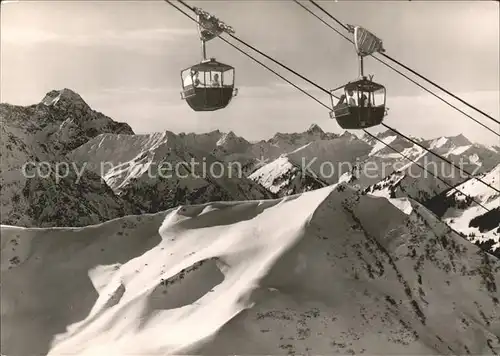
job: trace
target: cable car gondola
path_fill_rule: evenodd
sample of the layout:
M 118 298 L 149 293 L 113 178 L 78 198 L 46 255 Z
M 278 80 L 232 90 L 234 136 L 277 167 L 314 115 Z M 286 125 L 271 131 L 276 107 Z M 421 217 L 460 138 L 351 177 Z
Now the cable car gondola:
M 380 125 L 387 113 L 386 105 L 386 90 L 384 86 L 372 81 L 373 75 L 367 78 L 364 74 L 363 61 L 365 56 L 370 55 L 375 52 L 384 52 L 382 41 L 365 29 L 359 26 L 355 27 L 348 25 L 351 32 L 354 33 L 354 42 L 359 61 L 359 78 L 344 85 L 339 88 L 330 90 L 333 109 L 330 113 L 330 118 L 335 119 L 341 128 L 346 129 L 362 129 Z M 342 88 L 344 89 L 344 93 L 338 99 L 334 93 L 335 91 Z M 339 100 L 336 104 L 334 98 Z
M 234 86 L 235 70 L 232 66 L 219 62 L 214 58 L 206 59 L 206 43 L 224 32 L 234 33 L 234 30 L 219 20 L 201 9 L 195 8 L 195 11 L 198 17 L 198 27 L 202 48 L 202 61 L 181 71 L 181 79 L 182 87 L 181 98 L 186 101 L 191 108 L 195 111 L 213 111 L 225 108 L 229 103 L 233 97 L 237 96 L 238 90 Z

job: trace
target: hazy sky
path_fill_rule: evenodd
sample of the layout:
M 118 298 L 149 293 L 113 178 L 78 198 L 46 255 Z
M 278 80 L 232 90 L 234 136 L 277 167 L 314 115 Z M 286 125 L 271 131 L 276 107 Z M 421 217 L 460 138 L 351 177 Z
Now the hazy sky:
M 26 1 L 1 3 L 1 102 L 24 105 L 38 103 L 49 90 L 65 88 L 74 89 L 95 109 L 117 120 L 129 123 L 136 133 L 168 130 L 204 132 L 215 129 L 230 130 L 249 139 L 268 138 L 276 132 L 302 131 L 314 122 L 330 132 L 342 132 L 336 122 L 329 119 L 328 111 L 222 41 L 215 39 L 207 45 L 208 55 L 235 67 L 239 94 L 226 109 L 210 113 L 194 113 L 180 98 L 180 70 L 200 61 L 200 47 L 195 24 L 164 1 Z M 366 27 L 383 39 L 387 53 L 499 119 L 499 4 L 492 1 L 320 1 L 325 8 L 344 22 Z M 186 1 L 190 5 L 199 6 L 215 15 L 234 28 L 237 36 L 298 71 L 329 90 L 357 77 L 357 60 L 353 46 L 290 0 L 262 1 L 222 1 Z M 463 133 L 474 141 L 498 145 L 498 138 L 378 62 L 368 57 L 365 61 L 365 72 L 375 74 L 374 79 L 387 87 L 388 124 L 408 134 L 427 137 Z M 460 108 L 498 131 L 498 125 L 458 103 Z M 272 64 L 272 67 L 299 85 L 311 86 Z M 310 92 L 328 104 L 329 96 L 315 89 Z M 326 20 L 330 21 L 309 3 L 303 2 Z

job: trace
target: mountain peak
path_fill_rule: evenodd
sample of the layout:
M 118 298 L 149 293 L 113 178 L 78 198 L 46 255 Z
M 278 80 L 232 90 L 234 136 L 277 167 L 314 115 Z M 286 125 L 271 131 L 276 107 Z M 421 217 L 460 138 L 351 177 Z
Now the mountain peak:
M 306 132 L 309 133 L 319 133 L 321 134 L 325 132 L 316 124 L 312 124 L 308 129 Z
M 389 130 L 385 130 L 385 131 L 380 132 L 374 135 L 378 138 L 381 139 L 391 136 L 394 136 L 395 134 L 395 133 Z
M 463 146 L 472 144 L 470 140 L 462 134 L 457 134 L 459 135 L 447 137 L 454 142 L 454 144 Z
M 224 135 L 228 138 L 235 138 L 238 136 L 234 133 L 235 132 L 231 130 L 231 131 L 228 132 Z
M 236 152 L 242 152 L 246 150 L 251 144 L 245 139 L 236 135 L 232 130 L 228 132 L 223 134 L 217 142 L 215 146 L 219 147 Z
M 352 140 L 358 139 L 359 138 L 355 135 L 347 131 L 345 131 L 338 137 L 342 138 L 346 138 Z
M 58 90 L 53 90 L 47 93 L 40 103 L 50 106 L 56 105 L 60 100 L 67 103 L 78 104 L 88 106 L 88 105 L 79 94 L 72 90 L 67 88 L 65 88 Z

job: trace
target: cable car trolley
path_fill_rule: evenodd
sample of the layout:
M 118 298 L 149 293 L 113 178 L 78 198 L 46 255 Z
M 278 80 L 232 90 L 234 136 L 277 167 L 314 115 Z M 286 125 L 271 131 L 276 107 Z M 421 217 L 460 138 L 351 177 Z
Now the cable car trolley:
M 386 105 L 386 90 L 384 86 L 373 81 L 373 75 L 366 77 L 364 73 L 363 63 L 364 57 L 372 54 L 376 52 L 384 52 L 382 41 L 373 34 L 361 27 L 348 25 L 350 31 L 354 36 L 354 43 L 358 57 L 359 63 L 359 76 L 357 79 L 330 91 L 333 109 L 330 113 L 330 118 L 335 119 L 341 128 L 346 129 L 362 129 L 380 125 L 387 113 Z M 333 93 L 343 88 L 343 93 L 339 97 Z
M 202 53 L 202 61 L 181 71 L 181 79 L 182 85 L 181 98 L 186 101 L 191 108 L 195 111 L 213 111 L 225 108 L 229 103 L 233 97 L 237 95 L 238 89 L 234 88 L 235 70 L 232 66 L 219 62 L 214 58 L 207 59 L 206 52 L 206 43 L 224 32 L 230 33 L 234 33 L 233 29 L 215 17 L 204 11 L 198 8 L 194 8 L 197 17 L 199 37 L 201 41 Z

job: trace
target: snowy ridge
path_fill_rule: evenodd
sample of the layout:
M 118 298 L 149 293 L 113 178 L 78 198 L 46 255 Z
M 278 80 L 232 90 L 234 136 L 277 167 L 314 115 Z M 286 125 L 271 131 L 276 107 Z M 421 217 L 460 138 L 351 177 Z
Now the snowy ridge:
M 475 165 L 479 167 L 479 172 L 483 173 L 487 172 L 500 163 L 500 154 L 489 148 L 483 145 L 477 144 L 473 144 L 465 146 L 461 146 L 454 148 L 448 152 L 444 153 L 443 156 L 451 160 L 457 164 L 464 162 L 469 163 Z
M 403 159 L 396 153 L 385 153 L 379 150 L 362 164 L 374 162 L 380 165 L 391 163 L 393 167 L 405 165 L 376 182 L 367 185 L 371 180 L 361 176 L 356 176 L 355 182 L 365 188 L 365 192 L 377 196 L 389 198 L 393 204 L 400 207 L 400 200 L 409 197 L 421 202 L 439 216 L 444 216 L 445 221 L 452 227 L 486 250 L 499 256 L 498 241 L 498 226 L 500 222 L 497 209 L 483 217 L 485 210 L 475 203 L 467 212 L 460 210 L 463 205 L 471 203 L 470 199 L 450 188 L 458 185 L 468 180 L 468 176 L 416 145 L 399 151 L 447 182 L 446 184 L 412 163 Z M 500 165 L 500 155 L 495 150 L 485 146 L 471 142 L 462 135 L 450 137 L 442 137 L 430 140 L 417 140 L 425 147 L 455 163 L 465 171 L 477 174 L 491 171 L 493 176 L 499 172 L 492 168 Z M 490 197 L 486 199 L 478 198 L 483 201 L 484 205 L 493 209 L 500 204 L 496 197 Z M 376 136 L 382 139 L 388 139 L 395 142 L 390 132 L 386 131 Z M 478 223 L 478 219 L 485 222 L 489 229 L 471 226 Z M 364 137 L 366 141 L 376 146 L 376 139 Z M 460 190 L 466 192 L 472 189 L 460 186 Z M 470 181 L 483 186 L 480 182 L 474 179 Z M 406 204 L 402 204 L 402 209 L 408 211 Z M 472 190 L 470 196 L 474 197 L 476 193 Z
M 461 183 L 467 179 L 465 175 L 458 170 L 449 165 L 442 163 L 441 159 L 427 153 L 425 153 L 413 162 L 408 163 L 379 182 L 368 187 L 363 190 L 367 193 L 388 198 L 398 198 L 409 197 L 419 202 L 423 203 L 449 189 L 449 188 Z M 472 171 L 468 165 L 462 169 Z
M 283 353 L 340 354 L 364 353 L 383 354 L 496 354 L 500 352 L 498 304 L 499 300 L 500 262 L 460 237 L 415 201 L 409 216 L 393 206 L 385 199 L 365 196 L 343 184 L 276 200 L 217 203 L 183 206 L 153 215 L 131 216 L 80 229 L 25 229 L 2 226 L 1 242 L 2 314 L 2 352 L 9 354 L 87 355 L 162 354 L 279 354 Z
M 94 167 L 106 161 L 107 167 L 103 175 L 105 180 L 119 196 L 144 212 L 153 213 L 183 204 L 203 203 L 208 201 L 258 199 L 272 198 L 274 195 L 261 186 L 244 176 L 239 167 L 219 160 L 213 155 L 207 152 L 204 139 L 201 147 L 192 143 L 196 137 L 192 135 L 186 141 L 186 135 L 177 135 L 168 131 L 162 134 L 136 135 L 128 137 L 109 135 L 98 137 L 72 152 L 71 157 L 76 160 L 86 160 L 88 152 L 92 152 Z
M 291 152 L 310 143 L 320 140 L 334 140 L 340 136 L 332 133 L 326 133 L 317 125 L 313 123 L 306 131 L 299 133 L 277 133 L 271 138 L 267 140 L 262 140 L 252 143 L 245 140 L 243 144 L 238 144 L 237 147 L 246 147 L 245 151 L 241 148 L 235 154 L 227 150 L 216 150 L 215 155 L 226 162 L 231 161 L 237 161 L 246 167 L 246 173 L 250 175 L 269 161 L 273 161 L 283 155 Z M 242 140 L 242 138 L 238 138 L 238 142 Z
M 272 162 L 261 167 L 251 174 L 249 178 L 255 181 L 273 193 L 279 196 L 286 196 L 313 190 L 321 188 L 329 184 L 318 178 L 314 172 L 303 168 L 290 159 L 289 155 L 283 155 Z
M 301 133 L 276 133 L 270 140 L 265 141 L 277 147 L 283 148 L 284 152 L 289 152 L 307 144 L 319 140 L 331 140 L 340 136 L 332 133 L 326 133 L 316 124 L 312 124 L 305 132 Z
M 102 175 L 105 180 L 113 189 L 118 190 L 129 181 L 138 177 L 149 169 L 153 160 L 154 151 L 160 147 L 176 135 L 167 131 L 162 133 L 124 136 L 107 134 L 101 135 L 72 151 L 68 156 L 71 159 L 87 165 L 87 168 L 98 174 Z
M 492 253 L 500 257 L 500 194 L 482 183 L 475 178 L 471 178 L 463 183 L 448 191 L 439 196 L 433 198 L 426 204 L 451 227 L 456 230 L 465 235 L 471 242 L 476 243 Z M 500 164 L 489 172 L 478 177 L 483 181 L 495 188 L 500 190 Z M 491 211 L 486 212 L 485 208 Z
M 303 133 L 283 134 L 279 133 L 269 140 L 263 140 L 252 144 L 232 131 L 225 133 L 218 130 L 202 134 L 191 133 L 187 134 L 183 133 L 175 134 L 169 131 L 162 133 L 139 135 L 128 137 L 112 135 L 103 135 L 79 147 L 69 154 L 70 158 L 83 162 L 88 162 L 88 167 L 99 167 L 101 162 L 110 162 L 110 166 L 120 166 L 120 171 L 123 175 L 125 166 L 130 170 L 135 170 L 133 163 L 128 163 L 146 154 L 145 152 L 154 150 L 157 146 L 165 143 L 168 137 L 181 143 L 187 147 L 191 147 L 205 154 L 209 154 L 226 163 L 240 163 L 246 173 L 250 174 L 261 166 L 259 162 L 276 159 L 281 155 L 313 142 L 320 137 L 327 139 L 335 139 L 337 135 L 325 133 L 317 125 L 313 126 Z M 104 170 L 103 174 L 108 174 L 108 170 Z M 113 187 L 117 186 L 112 182 Z
M 390 148 L 378 141 L 375 142 L 378 147 L 377 151 L 374 154 L 374 156 L 383 157 L 392 157 L 397 159 L 401 159 L 401 155 L 396 152 L 404 152 L 409 153 L 413 151 L 417 146 L 412 143 L 404 138 L 397 135 L 393 135 L 389 136 L 386 136 L 380 140 L 386 143 L 386 141 L 390 140 Z
M 443 146 L 448 143 L 448 138 L 444 137 L 440 137 L 440 138 L 433 140 L 430 142 L 429 149 L 433 150 L 434 149 L 439 148 Z
M 265 166 L 258 169 L 249 176 L 249 178 L 259 182 L 263 186 L 267 189 L 274 193 L 278 193 L 283 188 L 289 185 L 290 181 L 287 179 L 283 179 L 289 172 L 295 168 L 295 167 L 289 160 L 285 155 L 283 155 L 269 164 L 265 165 Z
M 251 145 L 248 141 L 243 138 L 238 136 L 232 131 L 223 134 L 221 138 L 217 141 L 216 145 L 218 149 L 228 151 L 232 153 L 241 153 L 247 151 Z
M 288 153 L 260 168 L 248 177 L 281 196 L 307 191 L 338 182 L 340 177 L 344 174 L 351 174 L 358 161 L 362 162 L 372 149 L 369 145 L 359 139 L 348 136 L 343 136 L 328 140 L 319 140 L 308 143 Z
M 372 150 L 369 155 L 370 156 L 387 147 L 386 146 L 386 145 L 390 145 L 393 141 L 397 139 L 397 136 L 390 136 L 383 139 L 382 140 L 385 144 L 385 145 L 381 142 L 376 141 L 376 142 Z
M 473 143 L 467 139 L 464 135 L 461 134 L 456 136 L 444 136 L 434 139 L 421 141 L 421 145 L 422 144 L 429 149 L 433 150 L 437 149 L 446 150 L 450 150 L 459 147 L 468 146 Z
M 447 153 L 446 152 L 445 156 L 456 155 L 460 155 L 464 153 L 466 151 L 472 147 L 472 145 L 467 145 L 469 146 L 463 146 L 457 147 L 453 149 Z
M 421 141 L 421 144 L 436 153 L 452 161 L 456 164 L 472 164 L 480 167 L 480 172 L 483 173 L 491 169 L 500 162 L 500 154 L 491 148 L 477 143 L 473 143 L 461 134 L 456 136 L 437 138 L 439 139 Z
M 471 142 L 464 136 L 460 134 L 456 136 L 443 137 L 427 140 L 416 138 L 412 138 L 420 144 L 430 150 L 438 154 L 451 160 L 456 164 L 463 163 L 472 163 L 481 166 L 481 172 L 487 171 L 500 162 L 500 154 L 494 149 L 486 146 Z M 388 159 L 401 160 L 401 155 L 393 151 L 393 149 L 411 159 L 414 159 L 424 153 L 424 149 L 395 134 L 392 131 L 388 130 L 375 135 L 382 141 L 392 147 L 392 150 L 383 144 L 366 134 L 361 139 L 373 146 L 373 150 L 369 156 L 373 156 Z

